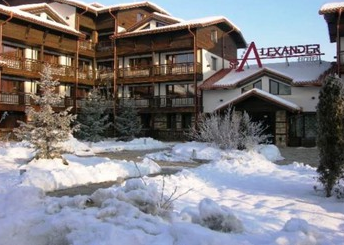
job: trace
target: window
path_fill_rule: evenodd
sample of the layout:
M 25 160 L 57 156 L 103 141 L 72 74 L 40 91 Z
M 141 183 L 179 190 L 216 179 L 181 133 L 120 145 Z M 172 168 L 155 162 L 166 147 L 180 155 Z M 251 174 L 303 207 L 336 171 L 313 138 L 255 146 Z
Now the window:
M 10 57 L 19 57 L 17 58 L 23 57 L 23 49 L 21 48 L 16 47 L 7 45 L 4 45 L 2 46 L 3 50 L 3 55 Z
M 18 81 L 3 79 L 1 85 L 1 91 L 7 93 L 14 93 L 21 92 L 22 90 L 22 83 Z
M 215 71 L 217 70 L 217 58 L 213 57 L 211 57 L 211 69 Z
M 140 115 L 141 119 L 141 124 L 143 129 L 149 129 L 151 126 L 151 114 L 142 114 Z
M 187 129 L 189 129 L 191 127 L 192 123 L 192 117 L 191 113 L 184 113 L 186 114 L 182 114 L 182 128 Z
M 258 81 L 257 81 L 246 86 L 242 88 L 242 93 L 246 92 L 254 88 L 261 89 L 262 89 L 262 81 L 260 80 Z
M 211 33 L 211 41 L 215 43 L 219 42 L 218 41 L 217 32 L 217 30 L 212 30 Z
M 145 16 L 144 14 L 140 13 L 138 13 L 137 16 L 137 22 L 141 21 Z
M 165 26 L 165 24 L 161 22 L 156 22 L 156 27 L 161 27 Z
M 48 63 L 51 64 L 59 64 L 59 56 L 54 54 L 52 54 L 44 53 L 44 56 L 43 60 Z
M 185 54 L 181 54 L 167 55 L 166 57 L 168 65 L 169 64 L 173 64 L 188 63 L 193 63 L 194 61 L 194 57 L 193 53 L 183 53 Z
M 195 92 L 194 85 L 195 84 L 173 84 L 171 85 L 166 85 L 166 93 L 167 95 L 182 96 L 193 96 Z
M 152 58 L 150 57 L 144 57 L 140 58 L 133 58 L 129 59 L 129 66 L 132 67 L 141 67 L 150 66 L 152 63 Z
M 167 129 L 176 129 L 177 122 L 176 119 L 176 114 L 167 114 Z
M 153 87 L 151 86 L 130 86 L 129 89 L 130 97 L 133 98 L 143 98 L 152 97 L 154 93 L 153 91 Z
M 290 95 L 291 93 L 291 87 L 288 85 L 281 83 L 278 82 L 271 79 L 269 80 L 270 92 L 270 93 L 276 95 Z

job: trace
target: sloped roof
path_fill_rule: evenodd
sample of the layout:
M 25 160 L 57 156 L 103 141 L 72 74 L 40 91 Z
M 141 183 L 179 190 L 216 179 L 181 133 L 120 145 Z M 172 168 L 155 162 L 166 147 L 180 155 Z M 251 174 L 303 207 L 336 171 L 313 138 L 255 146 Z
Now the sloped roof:
M 344 2 L 335 2 L 333 3 L 327 3 L 322 6 L 319 11 L 319 14 L 323 14 L 334 13 L 338 12 L 340 9 L 344 9 Z
M 155 12 L 149 15 L 145 18 L 138 22 L 134 25 L 130 27 L 127 31 L 129 32 L 134 31 L 139 28 L 143 26 L 152 20 L 156 20 L 164 22 L 170 25 L 173 24 L 181 22 L 182 20 L 166 15 Z
M 190 28 L 195 28 L 211 26 L 211 25 L 224 24 L 229 28 L 227 29 L 233 29 L 238 36 L 238 44 L 239 42 L 238 48 L 243 48 L 247 46 L 244 38 L 239 28 L 225 17 L 221 16 L 212 16 L 214 17 L 209 17 L 198 19 L 191 20 L 187 21 L 183 21 L 179 23 L 174 24 L 161 27 L 159 27 L 152 29 L 139 30 L 139 31 L 123 33 L 117 35 L 116 37 L 119 38 L 130 37 L 151 34 L 160 33 L 179 30 Z
M 293 112 L 302 110 L 302 108 L 298 106 L 298 105 L 280 97 L 269 93 L 265 91 L 255 88 L 254 88 L 238 96 L 223 103 L 215 108 L 215 110 L 220 110 L 228 107 L 229 106 L 234 105 L 247 99 L 253 96 L 257 97 L 264 100 L 274 104 L 287 110 Z
M 122 10 L 141 7 L 148 7 L 158 12 L 168 15 L 170 15 L 167 11 L 155 4 L 147 1 L 130 3 L 118 4 L 116 4 L 108 6 L 104 6 L 100 4 L 89 4 L 76 0 L 55 0 L 55 2 L 58 2 L 66 4 L 84 9 L 86 9 L 91 12 L 95 14 L 104 13 L 110 11 Z
M 344 10 L 344 2 L 335 2 L 333 3 L 329 3 L 325 4 L 320 8 L 319 13 L 319 14 L 323 15 L 325 20 L 327 23 L 328 31 L 331 44 L 332 43 L 336 42 L 338 27 L 337 28 L 339 12 Z M 343 31 L 342 25 L 340 29 L 341 34 Z M 343 16 L 341 16 L 341 23 L 343 23 Z
M 28 12 L 32 14 L 40 13 L 45 12 L 57 22 L 65 25 L 69 25 L 68 24 L 60 14 L 54 10 L 51 6 L 46 3 L 41 3 L 37 4 L 30 4 L 20 5 L 12 8 L 16 8 L 25 12 Z
M 333 66 L 331 62 L 321 61 L 323 62 L 298 62 L 280 63 L 276 63 L 264 64 L 262 68 L 260 68 L 256 65 L 250 65 L 249 68 L 245 68 L 244 71 L 238 72 L 234 69 L 230 71 L 226 76 L 220 77 L 215 82 L 213 77 L 211 77 L 202 84 L 201 88 L 204 89 L 229 88 L 233 88 L 238 87 L 246 83 L 259 78 L 266 75 L 269 76 L 276 77 L 295 86 L 316 85 L 320 85 L 322 83 L 322 79 L 331 71 Z
M 66 24 L 64 24 L 47 20 L 35 15 L 21 10 L 16 7 L 9 7 L 2 5 L 0 5 L 0 13 L 19 19 L 45 26 L 49 28 L 57 30 L 66 33 L 70 34 L 75 36 L 84 37 L 84 34 L 83 34 L 71 27 Z

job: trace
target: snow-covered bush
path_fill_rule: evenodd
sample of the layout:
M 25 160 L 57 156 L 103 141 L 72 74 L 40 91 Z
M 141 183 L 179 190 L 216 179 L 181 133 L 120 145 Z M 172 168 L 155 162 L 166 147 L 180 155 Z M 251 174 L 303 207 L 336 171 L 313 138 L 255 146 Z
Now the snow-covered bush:
M 41 80 L 36 82 L 40 89 L 40 95 L 31 94 L 31 97 L 39 108 L 37 111 L 33 106 L 27 107 L 25 112 L 28 119 L 27 123 L 20 121 L 19 120 L 20 126 L 13 131 L 19 139 L 26 140 L 32 144 L 37 151 L 36 159 L 37 158 L 49 159 L 61 156 L 61 147 L 58 143 L 68 140 L 70 134 L 78 127 L 71 127 L 71 123 L 75 120 L 76 116 L 70 113 L 72 106 L 66 109 L 58 112 L 54 111 L 53 107 L 59 106 L 63 101 L 64 95 L 56 92 L 56 88 L 59 84 L 58 80 L 53 80 L 50 66 L 45 65 L 41 74 Z
M 297 218 L 292 218 L 286 222 L 282 230 L 284 233 L 284 235 L 280 236 L 276 239 L 274 244 L 280 245 L 289 244 L 302 244 L 313 245 L 320 244 L 319 240 L 320 240 L 322 236 L 318 229 L 310 225 L 306 220 Z M 290 233 L 286 236 L 285 233 Z
M 108 117 L 105 113 L 107 109 L 107 101 L 102 98 L 98 89 L 93 89 L 89 94 L 83 104 L 81 105 L 80 112 L 78 115 L 77 120 L 81 128 L 75 134 L 77 138 L 88 141 L 94 142 L 98 142 L 104 138 L 103 133 L 113 124 L 110 122 L 108 122 Z
M 340 199 L 344 199 L 344 176 L 343 176 L 334 187 L 334 192 L 337 198 Z
M 141 179 L 132 179 L 127 181 L 124 187 L 117 191 L 115 195 L 118 200 L 126 202 L 131 204 L 136 207 L 141 211 L 147 214 L 157 215 L 161 216 L 165 216 L 169 212 L 173 210 L 173 203 L 167 206 L 163 205 L 168 198 L 164 193 L 159 192 L 157 186 L 152 184 L 146 186 Z
M 199 207 L 200 221 L 202 226 L 208 227 L 210 229 L 223 232 L 231 232 L 238 233 L 243 231 L 243 226 L 241 221 L 235 217 L 232 213 L 228 208 L 224 206 L 220 206 L 215 202 L 211 199 L 205 198 L 200 202 Z
M 241 113 L 237 112 L 233 109 L 228 109 L 223 116 L 222 114 L 216 112 L 209 115 L 203 115 L 200 120 L 197 128 L 192 128 L 188 134 L 189 137 L 197 141 L 208 142 L 214 143 L 222 149 L 252 149 L 260 143 L 263 143 L 267 141 L 269 136 L 264 134 L 264 130 L 266 129 L 261 122 L 253 122 L 246 112 Z

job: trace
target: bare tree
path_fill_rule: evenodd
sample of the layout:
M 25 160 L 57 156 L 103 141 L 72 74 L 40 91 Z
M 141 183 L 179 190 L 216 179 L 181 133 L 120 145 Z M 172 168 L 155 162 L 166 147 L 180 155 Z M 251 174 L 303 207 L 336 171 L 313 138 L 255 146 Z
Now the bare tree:
M 260 143 L 266 142 L 269 136 L 264 134 L 264 130 L 266 129 L 261 122 L 253 122 L 246 112 L 243 113 L 237 112 L 233 109 L 229 108 L 222 116 L 219 112 L 215 112 L 209 115 L 203 115 L 200 120 L 198 127 L 198 129 L 192 128 L 189 133 L 188 136 L 197 141 L 208 142 L 215 144 L 222 149 L 251 149 Z

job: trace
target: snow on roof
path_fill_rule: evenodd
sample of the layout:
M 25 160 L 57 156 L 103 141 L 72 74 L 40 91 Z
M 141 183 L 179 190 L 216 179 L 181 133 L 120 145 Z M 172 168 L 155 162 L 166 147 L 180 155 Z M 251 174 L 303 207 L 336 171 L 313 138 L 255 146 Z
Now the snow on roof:
M 340 9 L 344 9 L 344 2 L 336 2 L 332 3 L 327 3 L 322 6 L 319 11 L 320 14 L 332 13 L 336 12 Z
M 67 25 L 69 24 L 65 21 L 63 16 L 62 16 L 49 5 L 46 3 L 39 3 L 35 4 L 26 4 L 12 7 L 23 11 L 26 12 L 30 10 L 37 9 L 46 8 L 59 18 L 62 23 L 63 21 L 63 24 Z
M 102 4 L 97 2 L 94 2 L 90 3 L 90 5 L 97 8 L 101 8 L 106 7 Z
M 110 9 L 126 9 L 136 7 L 148 6 L 154 9 L 167 15 L 170 15 L 170 13 L 169 13 L 165 10 L 159 6 L 153 3 L 147 1 L 143 1 L 141 2 L 127 3 L 111 5 L 100 9 L 96 9 L 101 13 L 102 12 L 107 11 Z
M 9 15 L 12 15 L 17 18 L 22 19 L 42 25 L 50 27 L 50 28 L 69 33 L 74 35 L 83 36 L 83 34 L 71 27 L 67 25 L 51 21 L 40 17 L 35 15 L 21 10 L 16 7 L 9 7 L 2 5 L 0 5 L 0 12 L 3 12 Z
M 88 10 L 96 14 L 105 12 L 110 10 L 123 9 L 133 8 L 137 7 L 148 6 L 161 12 L 165 14 L 170 15 L 167 11 L 155 4 L 147 1 L 129 3 L 117 4 L 112 5 L 108 6 L 103 6 L 105 5 L 91 3 L 91 4 L 86 3 L 76 0 L 55 0 L 58 2 L 67 4 L 83 8 Z
M 250 65 L 249 68 L 245 68 L 244 71 L 238 72 L 233 70 L 221 79 L 213 84 L 215 86 L 235 86 L 240 82 L 252 76 L 261 72 L 268 71 L 285 78 L 292 80 L 293 83 L 299 84 L 313 82 L 318 80 L 320 76 L 330 69 L 332 65 L 331 62 L 321 61 L 323 62 L 289 62 L 289 64 L 285 63 L 274 63 L 264 64 L 262 68 L 260 68 L 256 65 Z
M 218 110 L 228 106 L 236 102 L 249 97 L 253 95 L 257 95 L 260 97 L 266 98 L 268 100 L 272 102 L 280 105 L 289 109 L 293 111 L 300 111 L 302 108 L 298 106 L 298 105 L 278 96 L 269 93 L 260 89 L 254 88 L 240 95 L 221 104 L 214 109 Z
M 239 28 L 225 17 L 223 16 L 214 16 L 210 17 L 207 17 L 199 19 L 195 19 L 186 21 L 182 21 L 182 22 L 170 25 L 159 27 L 152 29 L 147 29 L 139 30 L 134 32 L 130 32 L 119 35 L 123 37 L 142 35 L 150 33 L 155 33 L 169 31 L 174 30 L 178 30 L 183 29 L 189 27 L 193 28 L 196 27 L 203 27 L 207 26 L 224 22 L 233 27 L 235 31 L 237 31 L 240 35 L 243 41 L 244 40 L 245 40 Z
M 164 17 L 162 18 L 166 18 L 179 22 L 183 22 L 184 20 L 180 18 L 175 17 L 168 15 L 157 12 L 152 13 L 157 16 Z

